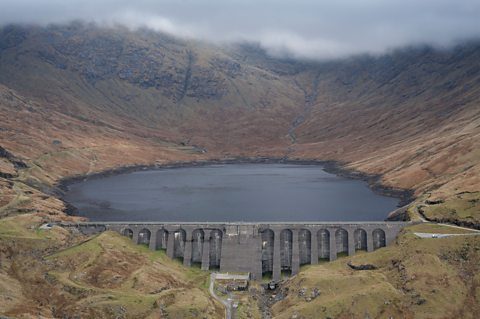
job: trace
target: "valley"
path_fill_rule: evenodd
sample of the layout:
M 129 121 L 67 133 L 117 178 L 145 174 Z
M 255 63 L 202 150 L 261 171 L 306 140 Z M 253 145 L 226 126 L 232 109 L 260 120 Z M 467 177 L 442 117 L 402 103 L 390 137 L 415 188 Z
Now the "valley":
M 271 57 L 257 45 L 247 43 L 224 46 L 193 40 L 184 40 L 153 31 L 103 27 L 76 23 L 44 27 L 12 25 L 0 29 L 0 243 L 0 315 L 16 318 L 86 317 L 108 318 L 114 315 L 125 318 L 197 318 L 200 312 L 207 318 L 222 318 L 222 306 L 208 296 L 208 273 L 187 269 L 161 255 L 133 245 L 124 238 L 108 233 L 91 238 L 56 227 L 49 231 L 37 230 L 44 223 L 78 221 L 82 219 L 69 215 L 70 208 L 62 199 L 61 183 L 66 179 L 133 167 L 171 165 L 182 163 L 244 159 L 276 159 L 329 162 L 337 173 L 366 180 L 373 189 L 409 193 L 411 200 L 399 214 L 401 219 L 439 221 L 480 229 L 480 42 L 471 41 L 445 50 L 424 46 L 401 48 L 379 56 L 360 56 L 328 61 L 305 61 Z M 269 311 L 274 318 L 309 318 L 321 308 L 323 318 L 378 317 L 412 318 L 451 317 L 473 318 L 480 296 L 478 237 L 425 239 L 414 238 L 415 226 L 407 227 L 392 245 L 372 253 L 352 256 L 352 263 L 373 263 L 378 269 L 360 272 L 347 268 L 348 256 L 331 263 L 308 266 L 281 286 L 284 299 L 271 303 Z M 303 287 L 323 291 L 313 302 L 305 301 L 298 291 Z M 79 265 L 75 254 L 81 254 L 87 262 Z M 114 265 L 122 265 L 116 274 Z

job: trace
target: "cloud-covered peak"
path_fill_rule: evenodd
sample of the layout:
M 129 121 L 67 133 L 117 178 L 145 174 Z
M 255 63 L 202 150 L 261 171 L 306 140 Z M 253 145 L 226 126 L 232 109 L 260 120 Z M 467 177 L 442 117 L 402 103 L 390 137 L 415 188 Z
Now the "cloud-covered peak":
M 334 1 L 236 0 L 139 0 L 133 1 L 117 0 L 0 0 L 0 24 L 17 23 L 39 24 L 64 23 L 75 20 L 111 25 L 120 24 L 133 28 L 145 27 L 179 36 L 218 42 L 252 41 L 260 43 L 269 53 L 280 55 L 285 53 L 296 57 L 320 59 L 342 57 L 354 54 L 369 53 L 381 53 L 396 47 L 415 44 L 448 45 L 466 39 L 479 37 L 480 33 L 480 2 L 476 0 L 338 0 Z

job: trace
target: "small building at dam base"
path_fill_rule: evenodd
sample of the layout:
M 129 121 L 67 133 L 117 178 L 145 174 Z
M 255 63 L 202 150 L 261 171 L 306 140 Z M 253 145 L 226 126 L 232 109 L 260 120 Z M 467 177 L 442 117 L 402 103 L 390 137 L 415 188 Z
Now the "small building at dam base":
M 254 280 L 258 280 L 268 273 L 274 281 L 281 280 L 282 273 L 297 274 L 301 265 L 316 264 L 320 261 L 333 261 L 339 256 L 346 255 L 350 256 L 360 249 L 369 252 L 391 244 L 399 232 L 409 222 L 323 222 L 301 223 L 171 223 L 149 222 L 86 222 L 88 223 L 60 224 L 64 227 L 74 227 L 86 234 L 94 234 L 108 230 L 115 231 L 132 239 L 134 243 L 148 245 L 151 250 L 165 250 L 168 257 L 182 260 L 185 267 L 196 263 L 204 270 L 218 270 L 222 272 L 249 272 Z

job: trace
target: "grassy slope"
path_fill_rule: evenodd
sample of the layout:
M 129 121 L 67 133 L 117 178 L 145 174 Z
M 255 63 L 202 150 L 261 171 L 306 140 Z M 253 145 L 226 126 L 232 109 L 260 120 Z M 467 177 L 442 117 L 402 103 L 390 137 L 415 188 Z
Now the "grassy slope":
M 207 288 L 208 274 L 194 268 L 185 268 L 176 261 L 171 260 L 162 252 L 150 252 L 147 247 L 134 245 L 129 240 L 114 233 L 104 233 L 87 241 L 82 236 L 71 234 L 60 228 L 49 230 L 30 230 L 33 221 L 40 222 L 39 218 L 25 215 L 3 219 L 0 228 L 2 267 L 0 273 L 3 280 L 0 286 L 0 314 L 19 318 L 32 316 L 61 317 L 74 313 L 83 318 L 108 318 L 115 317 L 130 318 L 147 317 L 156 318 L 168 315 L 169 318 L 222 318 L 223 308 L 210 299 Z
M 443 203 L 435 204 L 430 204 L 426 203 L 418 206 L 418 210 L 422 212 L 423 216 L 429 220 L 444 221 L 448 222 L 453 220 L 460 224 L 471 227 L 480 223 L 480 215 L 478 206 L 480 201 L 480 192 L 461 192 L 452 196 L 447 196 L 445 201 Z
M 475 313 L 479 312 L 480 298 L 480 237 L 433 239 L 418 239 L 411 232 L 425 230 L 424 225 L 407 228 L 392 246 L 367 254 L 359 254 L 353 257 L 344 257 L 332 263 L 305 267 L 299 275 L 289 280 L 284 289 L 288 288 L 287 297 L 273 306 L 275 318 L 289 318 L 296 313 L 299 318 L 462 318 L 475 318 Z M 373 264 L 379 269 L 360 271 L 352 270 L 346 264 L 349 260 L 354 264 Z M 311 301 L 306 300 L 315 288 L 320 289 L 320 295 Z M 303 297 L 299 293 L 301 289 L 306 289 Z

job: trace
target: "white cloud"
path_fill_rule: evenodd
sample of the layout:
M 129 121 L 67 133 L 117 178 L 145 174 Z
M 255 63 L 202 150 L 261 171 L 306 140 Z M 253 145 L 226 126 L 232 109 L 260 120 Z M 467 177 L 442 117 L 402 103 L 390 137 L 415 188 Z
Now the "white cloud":
M 153 30 L 162 32 L 181 37 L 194 38 L 199 36 L 199 32 L 192 26 L 182 25 L 178 23 L 174 23 L 170 18 L 152 14 L 142 13 L 131 11 L 123 11 L 111 15 L 100 21 L 101 22 L 106 23 L 110 25 L 114 25 L 118 24 L 126 26 L 133 29 L 140 28 L 149 28 Z
M 260 43 L 271 55 L 278 56 L 290 55 L 296 58 L 319 58 L 323 59 L 334 58 L 341 56 L 358 53 L 355 49 L 350 47 L 346 44 L 339 41 L 319 38 L 306 38 L 294 33 L 287 31 L 268 31 L 262 33 L 256 38 L 250 39 L 253 41 L 259 41 Z

